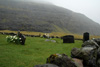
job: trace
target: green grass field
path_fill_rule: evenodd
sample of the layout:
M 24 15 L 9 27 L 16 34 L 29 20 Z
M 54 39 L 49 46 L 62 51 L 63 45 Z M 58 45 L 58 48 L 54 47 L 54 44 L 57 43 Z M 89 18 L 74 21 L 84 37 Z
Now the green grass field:
M 82 41 L 80 41 L 76 40 L 75 43 L 69 44 L 71 43 L 63 44 L 63 41 L 60 39 L 52 39 L 57 41 L 57 43 L 50 42 L 46 42 L 45 39 L 46 38 L 32 37 L 26 37 L 26 41 L 25 45 L 20 45 L 12 43 L 7 43 L 6 38 L 7 35 L 1 35 L 0 33 L 0 67 L 33 67 L 34 65 L 41 64 L 45 64 L 46 62 L 47 57 L 48 57 L 52 54 L 58 53 L 62 54 L 63 53 L 68 54 L 66 55 L 70 56 L 71 49 L 74 47 L 76 47 L 80 48 L 82 43 Z

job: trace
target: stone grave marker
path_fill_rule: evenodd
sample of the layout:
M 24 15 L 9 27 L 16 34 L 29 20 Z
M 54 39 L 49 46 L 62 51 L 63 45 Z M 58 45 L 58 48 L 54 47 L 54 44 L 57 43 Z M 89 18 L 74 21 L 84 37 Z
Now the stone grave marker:
M 17 34 L 19 38 L 21 38 L 20 42 L 22 45 L 26 45 L 25 44 L 26 37 L 22 34 L 21 34 L 19 31 L 18 34 Z
M 65 35 L 67 36 L 63 36 L 63 37 L 62 40 L 63 38 L 63 43 L 74 43 L 74 36 L 72 35 Z
M 83 35 L 83 42 L 87 41 L 88 39 L 89 41 L 89 33 L 87 32 L 86 31 Z

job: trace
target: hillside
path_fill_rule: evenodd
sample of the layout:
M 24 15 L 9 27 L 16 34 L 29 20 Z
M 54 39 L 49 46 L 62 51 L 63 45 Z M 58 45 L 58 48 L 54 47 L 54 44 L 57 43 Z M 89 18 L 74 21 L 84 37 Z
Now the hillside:
M 76 13 L 67 9 L 60 7 L 54 5 L 49 3 L 45 4 L 47 3 L 30 2 L 19 1 L 11 0 L 0 0 L 0 30 L 14 30 L 19 31 L 17 30 L 27 31 L 44 32 L 64 32 L 71 33 L 82 34 L 83 32 L 87 32 L 87 31 L 94 35 L 94 34 L 96 35 L 100 35 L 100 25 L 97 23 L 96 23 L 84 15 L 79 13 Z

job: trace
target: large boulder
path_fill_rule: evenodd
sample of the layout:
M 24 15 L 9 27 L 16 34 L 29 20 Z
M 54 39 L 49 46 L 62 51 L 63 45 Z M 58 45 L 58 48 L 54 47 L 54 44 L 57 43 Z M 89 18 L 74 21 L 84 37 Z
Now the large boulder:
M 99 46 L 94 40 L 87 40 L 89 41 L 85 41 L 82 45 L 82 47 L 90 47 L 97 48 L 98 50 Z
M 100 67 L 100 46 L 97 51 L 97 66 Z
M 64 54 L 52 54 L 51 56 L 47 58 L 47 62 L 46 63 L 54 64 L 60 67 L 77 67 L 71 58 L 68 58 L 68 56 Z
M 93 38 L 92 40 L 96 42 L 99 46 L 100 48 L 100 38 Z
M 93 47 L 83 47 L 81 48 L 73 48 L 71 52 L 71 57 L 74 58 L 82 59 L 83 61 L 83 65 L 86 66 L 92 67 L 96 67 L 96 63 L 97 53 L 97 49 Z
M 78 67 L 83 67 L 83 60 L 75 58 L 72 58 L 75 63 L 77 66 Z
M 97 59 L 100 59 L 100 46 L 97 51 Z
M 82 59 L 81 52 L 79 48 L 73 48 L 71 51 L 71 57 L 74 58 Z
M 100 59 L 98 59 L 97 62 L 97 67 L 100 67 Z

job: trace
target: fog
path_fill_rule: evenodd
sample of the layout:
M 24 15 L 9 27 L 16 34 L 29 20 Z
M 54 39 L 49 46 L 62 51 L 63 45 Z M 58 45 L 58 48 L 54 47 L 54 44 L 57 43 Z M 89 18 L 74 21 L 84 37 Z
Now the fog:
M 100 24 L 100 0 L 44 0 L 50 2 L 56 5 L 61 6 L 65 8 L 69 9 L 75 12 L 81 13 L 85 15 L 94 21 Z
M 25 1 L 32 1 L 45 2 L 49 2 L 55 4 L 55 5 L 63 7 L 78 13 L 81 13 L 85 15 L 94 21 L 100 24 L 100 0 L 22 0 Z

